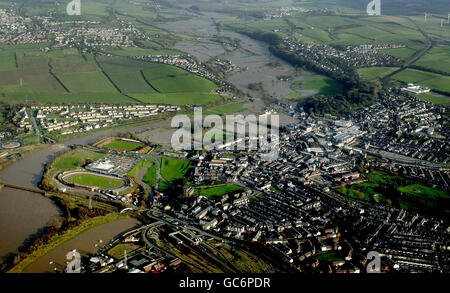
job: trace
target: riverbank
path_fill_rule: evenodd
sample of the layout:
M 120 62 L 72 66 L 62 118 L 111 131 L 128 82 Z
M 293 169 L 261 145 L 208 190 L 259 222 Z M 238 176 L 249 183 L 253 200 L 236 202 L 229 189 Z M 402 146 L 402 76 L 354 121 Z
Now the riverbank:
M 121 220 L 127 219 L 129 215 L 125 215 L 116 213 L 112 213 L 105 216 L 96 217 L 85 220 L 80 224 L 69 230 L 60 235 L 56 235 L 52 237 L 49 243 L 43 245 L 38 249 L 29 255 L 12 268 L 6 272 L 8 273 L 23 273 L 28 267 L 53 250 L 61 246 L 65 243 L 71 240 L 93 228 Z M 67 250 L 66 253 L 69 251 L 71 250 Z

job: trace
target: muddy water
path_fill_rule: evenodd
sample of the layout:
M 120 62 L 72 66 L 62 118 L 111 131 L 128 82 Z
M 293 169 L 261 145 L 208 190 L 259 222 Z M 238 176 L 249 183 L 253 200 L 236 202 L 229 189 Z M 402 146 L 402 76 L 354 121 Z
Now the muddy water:
M 248 88 L 249 84 L 256 83 L 262 83 L 266 94 L 275 98 L 283 99 L 290 94 L 298 93 L 304 96 L 309 96 L 318 92 L 314 90 L 304 90 L 294 91 L 291 87 L 292 82 L 299 81 L 304 81 L 312 73 L 305 71 L 296 72 L 296 69 L 288 63 L 274 56 L 269 49 L 269 45 L 238 33 L 227 31 L 218 32 L 214 23 L 213 19 L 219 21 L 230 18 L 223 14 L 208 12 L 202 12 L 203 16 L 194 18 L 190 20 L 184 20 L 158 25 L 161 27 L 170 31 L 187 34 L 195 37 L 195 41 L 184 41 L 178 42 L 175 46 L 176 49 L 186 52 L 194 56 L 200 60 L 205 61 L 219 57 L 231 61 L 242 70 L 232 72 L 229 76 L 228 81 L 233 84 L 242 91 L 250 94 L 254 97 L 262 97 L 261 93 L 253 91 Z M 240 48 L 231 52 L 227 52 L 217 40 L 217 36 L 240 40 Z M 280 76 L 291 76 L 289 80 L 280 80 Z M 277 66 L 271 66 L 272 62 L 278 62 Z
M 38 194 L 6 188 L 4 188 L 0 194 L 0 264 L 4 261 L 3 257 L 7 256 L 8 253 L 15 253 L 24 243 L 29 237 L 38 235 L 41 229 L 46 226 L 48 222 L 57 217 L 60 213 L 58 208 L 50 201 Z
M 66 268 L 66 257 L 67 253 L 75 249 L 83 256 L 90 254 L 96 253 L 99 248 L 105 245 L 118 234 L 139 224 L 140 222 L 135 219 L 130 218 L 114 222 L 99 226 L 85 232 L 77 237 L 66 242 L 39 259 L 26 268 L 24 272 L 27 273 L 47 273 L 56 271 L 61 272 Z

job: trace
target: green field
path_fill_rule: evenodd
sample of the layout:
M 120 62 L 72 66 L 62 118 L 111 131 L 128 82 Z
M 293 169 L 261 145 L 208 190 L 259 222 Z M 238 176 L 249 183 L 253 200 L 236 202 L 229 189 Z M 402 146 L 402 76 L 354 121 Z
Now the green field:
M 445 191 L 430 187 L 424 185 L 402 177 L 382 171 L 372 170 L 366 177 L 368 181 L 361 183 L 348 186 L 340 186 L 337 190 L 343 194 L 356 199 L 391 205 L 406 209 L 412 208 L 427 209 L 441 209 L 447 204 L 450 197 Z M 407 197 L 401 196 L 406 193 Z
M 222 99 L 222 97 L 216 94 L 204 93 L 172 93 L 162 94 L 157 93 L 153 94 L 130 94 L 130 96 L 143 103 L 163 104 L 178 105 L 206 105 L 217 101 Z
M 128 58 L 114 57 L 102 57 L 98 58 L 101 66 L 119 89 L 124 93 L 130 94 L 133 93 L 154 93 L 156 92 L 151 85 L 146 82 L 141 71 L 144 70 L 157 70 L 162 65 L 153 63 L 133 60 Z
M 52 168 L 69 170 L 71 169 L 75 169 L 80 167 L 88 161 L 95 161 L 106 156 L 105 154 L 86 150 L 84 149 L 75 149 L 56 158 L 52 164 Z
M 436 69 L 450 74 L 450 46 L 438 46 L 433 48 L 425 55 L 413 64 L 415 65 L 427 68 Z
M 322 75 L 314 74 L 307 74 L 304 80 L 299 80 L 292 82 L 290 88 L 294 93 L 289 94 L 284 98 L 292 100 L 297 100 L 302 99 L 315 94 L 328 95 L 334 95 L 342 93 L 344 89 L 343 85 L 337 81 L 328 77 Z
M 363 78 L 371 80 L 381 78 L 398 69 L 398 67 L 368 67 L 366 68 L 361 68 L 357 70 L 358 74 Z
M 127 175 L 132 178 L 137 179 L 140 174 L 143 170 L 147 170 L 154 164 L 153 162 L 145 161 L 139 161 L 133 168 L 133 169 L 128 172 Z
M 0 100 L 9 103 L 18 103 L 26 101 L 30 103 L 98 103 L 123 104 L 140 102 L 145 103 L 175 104 L 180 105 L 193 104 L 200 105 L 209 104 L 222 98 L 212 92 L 217 86 L 210 81 L 173 66 L 149 62 L 135 60 L 128 57 L 112 56 L 98 56 L 98 66 L 92 54 L 82 55 L 74 48 L 45 51 L 40 49 L 50 44 L 43 44 L 17 45 L 0 45 Z M 133 52 L 146 51 L 141 48 L 115 48 L 114 50 L 129 52 L 123 56 L 134 56 Z M 14 54 L 17 54 L 17 69 Z
M 191 167 L 192 163 L 191 161 L 179 160 L 171 158 L 162 158 L 161 160 L 160 158 L 161 164 L 161 176 L 170 184 L 174 183 L 177 180 L 182 179 L 184 178 Z
M 387 54 L 401 59 L 404 60 L 412 56 L 417 50 L 410 48 L 405 47 L 405 48 L 386 49 L 382 50 L 381 49 L 381 53 Z
M 204 111 L 204 114 L 207 115 L 213 114 L 218 115 L 224 115 L 242 112 L 246 111 L 248 109 L 244 106 L 248 103 L 246 102 L 234 102 L 236 103 L 231 103 L 212 107 Z
M 243 190 L 244 189 L 240 186 L 234 185 L 220 185 L 222 186 L 202 187 L 198 188 L 197 190 L 198 194 L 206 197 L 211 199 L 216 197 L 220 197 L 226 194 L 228 194 Z
M 392 78 L 401 81 L 408 83 L 413 83 L 430 88 L 431 89 L 438 90 L 443 92 L 450 93 L 450 76 L 438 74 L 409 68 L 393 76 Z
M 155 79 L 151 79 L 150 82 L 160 93 L 168 93 L 191 92 L 201 92 L 208 93 L 217 87 L 214 83 L 202 77 L 191 74 L 187 75 L 177 76 Z
M 145 183 L 152 187 L 154 187 L 156 184 L 157 164 L 152 164 L 147 170 L 142 180 Z
M 120 243 L 107 251 L 107 254 L 117 259 L 123 259 L 126 252 L 127 256 L 133 255 L 132 254 L 132 252 L 141 247 L 131 243 Z
M 102 146 L 105 148 L 127 151 L 136 151 L 142 149 L 145 145 L 143 144 L 129 141 L 119 140 L 114 140 Z
M 5 93 L 4 97 L 0 96 L 0 101 L 8 103 L 21 103 L 26 102 L 30 103 L 59 104 L 78 104 L 82 103 L 93 104 L 135 104 L 136 101 L 118 93 L 85 93 L 67 94 L 45 93 L 38 93 L 18 92 L 16 91 L 14 92 Z M 0 91 L 2 88 L 0 85 Z
M 72 93 L 119 93 L 116 89 L 109 81 L 105 75 L 101 72 L 78 72 L 76 73 L 67 73 L 59 76 L 60 79 L 69 90 Z
M 157 79 L 172 77 L 187 75 L 190 73 L 188 72 L 175 66 L 169 65 L 165 65 L 159 64 L 159 65 L 152 69 L 148 69 L 144 70 L 144 74 L 147 80 L 151 81 Z
M 107 178 L 105 177 L 92 174 L 80 174 L 78 175 L 74 175 L 68 178 L 67 181 L 74 184 L 77 184 L 85 186 L 94 187 L 98 187 L 98 188 L 107 190 L 108 189 L 114 189 L 118 188 L 122 186 L 122 181 L 118 179 L 111 178 Z
M 416 97 L 421 100 L 428 102 L 430 102 L 437 105 L 441 105 L 450 104 L 450 98 L 443 96 L 439 96 L 431 94 L 425 93 L 421 94 L 418 94 Z
M 175 93 L 186 92 L 209 93 L 217 87 L 214 83 L 204 78 L 197 76 L 177 67 L 173 66 L 162 65 L 154 68 L 143 70 L 143 74 L 148 82 L 160 93 Z
M 444 191 L 429 187 L 419 184 L 413 184 L 408 186 L 400 187 L 398 189 L 399 191 L 409 195 L 407 196 L 420 197 L 427 199 L 434 200 L 441 198 L 448 199 L 450 198 L 450 194 Z

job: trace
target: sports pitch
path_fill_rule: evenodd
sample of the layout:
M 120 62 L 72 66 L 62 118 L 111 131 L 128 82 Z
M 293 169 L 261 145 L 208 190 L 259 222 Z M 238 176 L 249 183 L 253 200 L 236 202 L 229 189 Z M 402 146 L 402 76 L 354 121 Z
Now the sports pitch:
M 123 186 L 123 182 L 119 179 L 115 179 L 110 177 L 102 176 L 88 173 L 79 174 L 70 176 L 70 174 L 66 180 L 70 183 L 74 183 L 73 184 L 91 187 L 96 187 L 105 190 L 112 189 L 116 189 Z

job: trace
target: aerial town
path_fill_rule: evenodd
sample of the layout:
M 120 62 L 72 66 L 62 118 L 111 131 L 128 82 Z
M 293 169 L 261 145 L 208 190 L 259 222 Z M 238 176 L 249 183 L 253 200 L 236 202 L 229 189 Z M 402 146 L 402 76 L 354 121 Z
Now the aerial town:
M 214 236 L 225 241 L 247 241 L 265 246 L 273 253 L 281 256 L 284 262 L 300 273 L 317 271 L 355 273 L 363 271 L 366 263 L 365 252 L 375 250 L 382 254 L 382 270 L 404 272 L 445 272 L 450 269 L 448 259 L 450 245 L 446 235 L 450 232 L 448 222 L 440 218 L 392 206 L 392 201 L 397 200 L 419 207 L 420 203 L 410 203 L 405 193 L 396 199 L 381 190 L 367 199 L 350 200 L 344 195 L 353 187 L 372 182 L 371 173 L 383 174 L 383 180 L 397 179 L 417 182 L 414 192 L 422 193 L 420 182 L 448 192 L 450 170 L 437 162 L 448 162 L 449 145 L 433 138 L 434 131 L 444 134 L 449 129 L 442 129 L 437 125 L 446 125 L 441 116 L 443 109 L 396 93 L 390 93 L 389 97 L 368 108 L 357 111 L 345 120 L 337 120 L 332 117 L 317 118 L 301 113 L 303 123 L 285 127 L 280 139 L 281 147 L 280 159 L 272 162 L 262 162 L 256 153 L 232 152 L 221 150 L 195 154 L 165 152 L 164 155 L 186 158 L 193 162 L 192 182 L 185 188 L 183 200 L 174 206 L 169 205 L 169 196 L 159 193 L 149 199 L 151 208 L 146 216 L 151 224 L 114 240 L 111 247 L 123 242 L 145 247 L 144 251 L 128 256 L 125 267 L 123 258 L 114 259 L 103 251 L 85 260 L 87 271 L 127 270 L 132 273 L 174 270 L 174 263 L 181 261 L 174 252 L 160 245 L 161 241 L 171 241 L 181 246 L 202 246 L 202 242 Z M 194 196 L 197 186 L 234 186 L 231 192 L 218 196 Z M 320 264 L 316 255 L 326 253 L 334 257 L 327 267 Z M 420 132 L 425 142 L 420 144 L 404 136 Z M 414 126 L 407 124 L 412 114 L 418 120 Z M 448 214 L 448 207 L 441 207 L 440 214 Z M 375 119 L 370 117 L 385 117 L 386 121 Z M 373 201 L 383 204 L 374 206 Z M 197 230 L 207 234 L 192 232 Z

